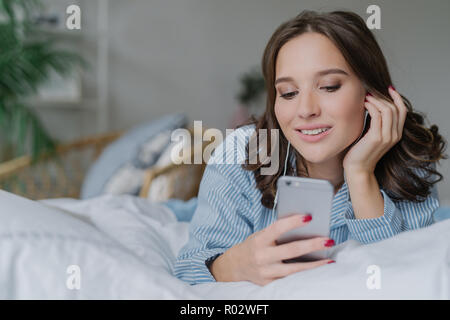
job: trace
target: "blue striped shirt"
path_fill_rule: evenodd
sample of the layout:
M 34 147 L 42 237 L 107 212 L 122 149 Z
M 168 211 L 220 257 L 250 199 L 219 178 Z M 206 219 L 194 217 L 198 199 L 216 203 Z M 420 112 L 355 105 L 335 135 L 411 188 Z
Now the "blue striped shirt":
M 205 169 L 199 189 L 197 206 L 189 227 L 189 239 L 187 243 L 180 251 L 174 266 L 173 274 L 178 278 L 191 284 L 215 281 L 206 264 L 207 260 L 226 251 L 233 246 L 242 242 L 253 233 L 265 228 L 274 222 L 277 218 L 275 213 L 261 204 L 261 191 L 257 188 L 253 172 L 243 169 L 241 165 L 245 152 L 245 146 L 254 130 L 254 125 L 249 125 L 238 129 L 228 135 L 224 142 L 215 149 Z M 338 244 L 349 239 L 353 239 L 365 244 L 382 240 L 393 236 L 403 231 L 415 229 L 427 226 L 433 223 L 433 211 L 439 207 L 437 190 L 434 185 L 431 193 L 424 202 L 418 203 L 407 201 L 392 201 L 383 189 L 379 189 L 384 199 L 384 215 L 380 217 L 371 219 L 356 219 L 354 214 L 346 180 L 333 198 L 330 225 L 330 237 Z M 295 169 L 295 157 L 289 157 L 290 161 Z

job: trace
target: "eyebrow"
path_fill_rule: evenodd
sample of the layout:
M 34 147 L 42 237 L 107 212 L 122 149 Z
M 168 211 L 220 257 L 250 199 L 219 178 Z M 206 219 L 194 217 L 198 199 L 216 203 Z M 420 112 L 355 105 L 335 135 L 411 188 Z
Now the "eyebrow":
M 333 69 L 328 69 L 317 72 L 315 76 L 322 76 L 330 74 L 340 74 L 347 75 L 348 77 L 348 73 L 343 70 L 336 68 L 331 68 Z M 292 82 L 295 80 L 291 77 L 280 77 L 282 78 L 278 78 L 275 82 L 275 85 L 281 82 Z

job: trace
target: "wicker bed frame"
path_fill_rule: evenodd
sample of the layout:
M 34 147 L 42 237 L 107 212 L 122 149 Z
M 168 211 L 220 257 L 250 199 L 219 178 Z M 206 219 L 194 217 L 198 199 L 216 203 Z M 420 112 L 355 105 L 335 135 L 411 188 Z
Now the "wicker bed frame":
M 22 156 L 6 162 L 0 163 L 0 188 L 7 191 L 35 200 L 54 198 L 79 198 L 81 186 L 86 173 L 90 166 L 101 153 L 104 148 L 123 134 L 123 131 L 88 137 L 66 144 L 58 145 L 55 154 L 51 156 L 43 155 L 34 163 L 29 156 Z M 164 167 L 151 168 L 146 171 L 144 183 L 139 195 L 141 197 L 148 198 L 154 183 L 163 177 L 167 180 L 165 185 L 168 190 L 165 194 L 165 198 L 177 198 L 187 200 L 197 195 L 200 182 L 206 163 L 196 165 L 182 164 L 178 165 L 173 163 Z M 194 150 L 189 157 L 194 158 Z M 189 128 L 190 133 L 194 131 Z M 205 145 L 203 143 L 202 152 Z

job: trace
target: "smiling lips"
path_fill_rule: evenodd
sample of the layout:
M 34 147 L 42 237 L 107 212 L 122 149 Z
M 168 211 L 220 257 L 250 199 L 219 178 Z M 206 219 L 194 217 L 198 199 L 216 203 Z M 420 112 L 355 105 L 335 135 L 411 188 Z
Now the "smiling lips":
M 315 126 L 315 128 L 311 129 L 307 129 L 307 127 L 297 128 L 296 131 L 302 140 L 306 141 L 307 142 L 316 142 L 322 139 L 328 135 L 332 131 L 332 127 L 327 126 L 325 125 L 320 126 L 322 127 Z
M 311 124 L 309 125 L 299 126 L 294 129 L 299 130 L 312 130 L 322 128 L 331 128 L 331 126 L 327 124 Z
M 302 133 L 310 135 L 315 135 L 325 131 L 329 129 L 330 128 L 317 128 L 319 129 L 307 130 L 300 130 Z

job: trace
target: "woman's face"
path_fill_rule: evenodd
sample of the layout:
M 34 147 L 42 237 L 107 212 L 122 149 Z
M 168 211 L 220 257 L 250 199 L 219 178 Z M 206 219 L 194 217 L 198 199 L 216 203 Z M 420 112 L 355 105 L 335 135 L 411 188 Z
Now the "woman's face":
M 318 33 L 305 33 L 287 42 L 279 51 L 276 63 L 276 69 L 275 86 L 276 90 L 275 111 L 276 116 L 283 133 L 300 154 L 310 163 L 320 163 L 328 161 L 340 156 L 347 147 L 358 138 L 363 129 L 365 89 L 361 81 L 354 75 L 337 47 L 326 37 Z M 331 128 L 322 138 L 315 142 L 307 141 L 318 137 L 308 135 L 306 139 L 302 138 L 302 134 L 298 132 L 298 127 L 311 126 L 316 127 L 327 127 Z M 325 74 L 320 72 L 330 69 L 339 69 Z

